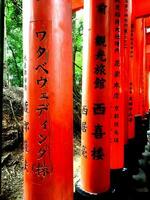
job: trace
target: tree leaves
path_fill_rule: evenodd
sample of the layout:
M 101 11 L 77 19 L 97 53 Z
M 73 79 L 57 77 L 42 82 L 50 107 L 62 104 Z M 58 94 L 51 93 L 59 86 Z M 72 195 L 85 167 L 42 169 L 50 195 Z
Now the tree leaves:
M 4 80 L 10 84 L 10 86 L 23 86 L 23 63 L 22 36 L 22 8 L 21 10 L 22 4 L 22 0 L 6 0 L 6 20 L 6 41 L 5 39 L 6 48 L 5 59 L 6 63 L 5 63 L 8 75 L 9 74 L 7 77 L 9 80 Z M 6 79 L 6 77 L 6 76 L 3 77 Z

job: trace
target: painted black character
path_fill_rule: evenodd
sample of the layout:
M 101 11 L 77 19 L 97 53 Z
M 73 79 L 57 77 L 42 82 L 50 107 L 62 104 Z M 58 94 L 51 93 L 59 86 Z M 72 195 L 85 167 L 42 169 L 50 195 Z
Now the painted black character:
M 105 134 L 105 132 L 103 130 L 103 126 L 99 124 L 98 123 L 95 127 L 95 129 L 93 133 L 93 135 L 94 135 L 96 139 L 101 139 Z
M 98 147 L 97 149 L 95 146 L 91 152 L 91 155 L 94 161 L 95 160 L 103 160 L 104 156 L 104 153 L 102 147 Z

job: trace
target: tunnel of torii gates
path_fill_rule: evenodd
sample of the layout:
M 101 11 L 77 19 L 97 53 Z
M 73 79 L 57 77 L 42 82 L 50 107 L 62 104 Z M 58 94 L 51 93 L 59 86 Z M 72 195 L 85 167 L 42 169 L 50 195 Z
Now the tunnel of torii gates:
M 87 194 L 103 194 L 110 190 L 111 186 L 110 181 L 110 170 L 116 170 L 125 168 L 124 159 L 124 146 L 135 137 L 135 116 L 143 116 L 149 112 L 150 105 L 149 105 L 150 67 L 150 34 L 149 30 L 150 24 L 150 0 L 91 0 L 79 1 L 63 0 L 59 1 L 55 0 L 23 0 L 23 6 L 24 54 L 24 200 L 73 200 L 73 84 L 72 51 L 72 13 L 80 9 L 84 9 L 84 25 L 83 66 L 82 107 L 81 138 L 81 165 L 80 182 L 77 183 L 81 190 Z

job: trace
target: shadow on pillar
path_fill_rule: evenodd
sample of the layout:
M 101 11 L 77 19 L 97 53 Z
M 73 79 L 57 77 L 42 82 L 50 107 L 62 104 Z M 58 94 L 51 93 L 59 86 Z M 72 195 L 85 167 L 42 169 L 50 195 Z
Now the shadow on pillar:
M 128 198 L 129 184 L 131 181 L 131 177 L 127 169 L 125 168 L 121 169 L 111 170 L 111 187 L 112 187 L 114 192 L 113 196 L 113 200 L 127 200 Z
M 133 183 L 132 176 L 133 174 L 137 174 L 139 170 L 139 159 L 140 159 L 145 148 L 145 146 L 147 142 L 147 131 L 149 128 L 149 118 L 150 114 L 146 113 L 144 117 L 140 116 L 136 116 L 135 119 L 135 138 L 129 140 L 127 145 L 125 145 L 125 168 L 116 170 L 111 170 L 111 187 L 114 188 L 113 200 L 116 199 L 120 200 L 121 199 L 126 199 L 124 200 L 132 199 L 130 200 L 137 199 L 141 199 L 135 191 L 133 193 L 132 187 Z M 146 193 L 145 192 L 142 196 L 146 198 L 144 200 L 149 199 L 146 197 L 148 197 Z
M 74 198 L 74 200 L 110 200 L 114 199 L 112 198 L 114 194 L 114 191 L 113 190 L 107 191 L 109 192 L 98 194 L 100 193 L 90 193 L 86 192 L 81 189 L 80 181 L 79 180 L 76 184 Z
M 147 131 L 149 128 L 149 113 L 146 113 L 143 118 L 141 115 L 135 116 L 135 138 L 129 140 L 127 145 L 125 145 L 125 166 L 128 170 L 129 174 L 134 174 L 138 172 L 138 161 L 141 157 L 141 155 L 144 150 L 147 140 Z

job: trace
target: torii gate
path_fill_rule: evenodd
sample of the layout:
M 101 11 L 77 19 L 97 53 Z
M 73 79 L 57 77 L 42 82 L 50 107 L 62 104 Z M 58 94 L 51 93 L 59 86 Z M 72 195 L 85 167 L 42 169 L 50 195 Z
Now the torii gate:
M 133 7 L 134 17 L 140 17 L 149 16 L 150 14 L 150 4 L 149 0 L 143 0 L 145 1 L 137 0 L 132 0 L 133 4 Z M 78 10 L 79 10 L 84 7 L 84 1 L 82 0 L 72 0 L 72 9 L 74 12 Z
M 62 0 L 61 2 L 48 0 L 48 1 L 37 0 L 35 1 L 31 0 L 31 7 L 26 14 L 24 9 L 24 16 L 27 16 L 27 27 L 28 31 L 24 35 L 24 41 L 25 47 L 24 51 L 25 61 L 25 92 L 24 105 L 25 109 L 24 117 L 25 121 L 24 125 L 25 133 L 24 141 L 25 147 L 25 158 L 24 162 L 25 176 L 24 180 L 25 194 L 25 200 L 69 200 L 73 199 L 73 141 L 72 114 L 73 116 L 72 99 L 72 65 L 71 18 L 72 10 L 76 11 L 84 7 L 83 1 Z M 91 153 L 96 153 L 95 160 L 103 160 L 104 153 L 107 158 L 106 162 L 101 162 L 95 166 L 93 161 L 85 162 L 83 166 L 89 167 L 88 174 L 88 180 L 86 183 L 86 174 L 84 174 L 84 188 L 87 188 L 87 193 L 92 193 L 105 192 L 110 189 L 109 170 L 109 134 L 106 139 L 102 144 L 102 147 L 94 147 L 90 146 L 94 139 L 89 140 L 87 136 L 84 142 L 90 144 L 88 148 L 92 148 Z M 150 12 L 150 4 L 149 0 L 143 2 L 135 0 L 133 0 L 134 17 L 148 16 Z M 107 169 L 106 176 L 105 185 L 101 182 L 93 182 L 97 179 L 96 175 L 92 178 L 91 173 L 100 166 L 103 166 L 103 170 Z M 96 23 L 96 17 L 102 19 L 106 22 L 103 26 L 102 30 L 96 29 L 96 33 L 100 35 L 105 34 L 107 21 L 105 17 L 91 11 L 92 15 L 92 25 Z M 105 45 L 105 39 L 102 44 L 98 42 L 101 48 L 97 53 L 97 57 L 104 65 L 106 61 L 103 56 L 107 55 Z M 102 135 L 106 135 L 107 129 L 106 123 L 100 118 L 102 125 L 94 118 L 89 117 L 88 120 L 98 124 L 99 130 Z M 95 103 L 93 107 L 95 115 L 105 114 L 105 104 L 101 103 Z M 85 0 L 85 4 L 90 1 L 95 6 L 99 3 L 108 3 L 113 1 L 109 0 L 89 1 Z M 83 142 L 82 149 L 82 155 L 86 160 L 88 153 L 85 145 Z M 90 57 L 91 53 L 89 50 L 89 56 L 87 59 L 91 63 L 97 64 L 95 60 Z M 82 110 L 86 119 L 87 107 L 83 105 Z M 104 177 L 104 173 L 98 172 L 98 178 Z M 83 132 L 87 129 L 85 121 L 83 124 Z M 101 99 L 102 101 L 107 91 L 104 91 Z M 24 0 L 24 5 L 30 1 Z M 102 14 L 106 13 L 104 9 Z M 105 76 L 101 78 L 104 81 Z M 103 153 L 101 149 L 105 148 Z M 96 45 L 92 48 L 96 49 Z M 95 144 L 98 144 L 95 139 Z M 105 127 L 104 131 L 101 129 Z M 85 102 L 89 100 L 85 99 Z M 106 54 L 101 54 L 102 52 Z
M 150 18 L 148 18 L 147 19 L 146 17 L 150 16 L 150 1 L 148 0 L 143 1 L 139 0 L 133 0 L 132 3 L 132 22 L 135 21 L 136 18 L 145 17 L 146 18 L 146 22 L 145 20 L 145 28 L 148 27 L 150 27 Z M 146 56 L 146 64 L 149 71 L 150 69 L 150 33 L 147 33 L 146 40 Z M 79 1 L 81 0 L 73 2 L 73 10 L 75 11 L 80 9 L 84 7 L 84 1 Z M 134 132 L 134 126 L 136 125 L 132 125 L 131 129 L 131 133 L 127 133 L 130 135 L 128 135 L 129 139 L 134 137 L 135 133 Z M 144 112 L 147 112 L 148 110 L 148 104 L 147 106 L 148 101 L 147 94 L 148 96 L 147 91 L 146 92 L 145 103 L 145 107 Z M 135 37 L 132 35 L 134 34 L 133 30 L 135 29 L 131 28 L 131 37 Z M 148 83 L 145 83 L 145 90 L 147 90 L 148 90 Z M 134 114 L 138 114 L 137 110 L 136 109 L 138 108 L 134 108 Z M 150 102 L 150 85 L 149 87 L 149 102 Z M 134 61 L 131 57 L 132 64 L 133 63 L 132 65 L 134 65 Z M 149 73 L 149 85 L 150 83 L 150 71 Z M 133 67 L 132 70 L 137 69 Z M 150 108 L 150 103 L 149 104 L 149 110 Z M 144 45 L 143 48 L 145 48 Z M 135 81 L 135 80 L 136 79 L 132 80 Z M 137 86 L 135 85 L 134 85 L 135 87 Z M 133 47 L 132 45 L 131 48 Z M 132 74 L 134 73 L 133 71 Z
M 150 5 L 149 0 L 140 1 L 139 3 L 139 0 L 133 0 L 133 8 L 134 14 L 133 16 L 137 18 L 141 17 L 145 17 L 149 16 L 150 12 Z M 47 163 L 43 163 L 42 167 L 40 164 L 36 167 L 33 164 L 32 169 L 35 174 L 39 175 L 43 174 L 43 176 L 46 176 L 47 172 L 52 173 L 53 169 L 51 168 L 48 172 L 45 164 Z M 42 43 L 46 35 L 45 31 L 42 30 L 41 32 L 36 31 L 36 36 L 38 41 L 34 47 L 36 48 L 39 45 L 46 45 L 47 43 L 46 42 L 48 41 Z M 82 8 L 83 8 L 83 1 L 73 1 L 72 7 L 73 11 L 76 11 Z M 48 109 L 47 104 L 38 104 L 40 105 L 40 107 L 36 109 L 40 116 L 43 111 L 43 109 L 46 110 Z M 46 84 L 46 79 L 43 79 L 43 77 L 39 77 L 41 78 L 37 80 L 37 83 L 41 88 L 45 86 L 44 84 Z M 39 49 L 37 49 L 38 57 L 39 59 L 45 51 L 45 47 L 39 46 Z M 39 97 L 43 99 L 47 99 L 46 93 L 42 93 L 42 97 L 37 95 L 39 94 L 37 89 L 36 93 L 37 92 L 38 94 L 34 94 L 34 91 L 30 91 L 33 95 L 35 97 Z M 32 23 L 35 19 L 38 20 L 43 20 L 43 18 L 41 19 L 39 18 L 44 16 L 44 12 L 42 16 L 38 16 L 39 13 L 33 13 Z M 45 67 L 47 63 L 43 63 L 45 64 L 36 67 L 36 71 L 40 68 L 42 70 L 47 74 L 48 70 L 43 67 Z M 44 139 L 46 140 L 47 136 L 40 133 L 39 134 L 39 138 L 40 138 L 39 144 L 40 146 Z M 65 12 L 71 16 L 71 13 L 66 6 L 67 5 L 63 5 L 66 9 L 61 8 L 65 17 Z M 33 26 L 30 33 L 32 35 L 36 28 L 41 28 L 41 24 L 37 22 L 37 27 L 33 25 Z M 47 147 L 45 144 L 44 149 L 40 149 L 40 154 L 39 156 L 45 152 L 46 149 L 47 151 Z M 28 102 L 25 102 L 26 113 L 27 112 L 28 114 Z M 45 20 L 44 24 L 44 28 L 48 28 L 47 23 Z M 34 64 L 38 64 L 34 62 L 34 56 L 36 55 L 32 55 L 32 60 Z M 41 184 L 43 177 L 38 179 L 39 183 Z M 31 192 L 29 196 L 30 199 L 33 199 L 32 192 Z M 69 105 L 69 112 L 71 112 L 72 108 L 70 104 Z M 38 193 L 40 199 L 40 186 L 38 185 L 39 190 Z M 71 30 L 66 23 L 65 29 L 67 26 L 67 30 Z M 71 92 L 71 90 L 69 86 L 64 85 L 65 90 L 67 86 Z M 30 188 L 31 190 L 34 188 L 34 184 L 38 183 L 34 183 Z M 47 122 L 46 124 L 46 120 L 44 124 L 42 124 L 45 129 Z M 25 126 L 28 131 L 28 125 L 30 125 L 26 123 Z M 69 62 L 71 66 L 71 60 L 67 60 L 67 65 L 68 63 Z M 60 108 L 58 103 L 58 106 L 56 110 L 58 109 L 60 112 Z M 61 197 L 66 194 L 64 194 L 65 192 L 65 190 L 63 194 L 61 192 Z M 71 78 L 67 81 L 71 84 Z M 28 170 L 27 168 L 28 166 L 26 162 L 25 168 L 26 166 L 26 170 Z M 58 102 L 58 100 L 54 98 L 55 102 Z M 56 13 L 53 9 L 53 14 L 57 14 Z M 41 84 L 40 86 L 41 81 L 44 81 L 43 82 L 42 86 Z M 49 11 L 49 7 L 45 8 Z M 61 29 L 65 28 L 61 25 Z M 32 37 L 31 39 L 31 47 L 32 45 Z M 57 58 L 59 57 L 59 59 L 61 58 L 60 54 Z M 55 195 L 54 199 L 58 198 Z M 72 52 L 71 51 L 66 47 L 67 48 L 69 52 Z M 72 118 L 70 114 L 70 116 L 70 121 Z M 72 153 L 70 153 L 70 158 L 72 155 Z M 72 194 L 71 190 L 73 190 L 71 188 L 70 193 L 71 194 Z M 57 91 L 61 93 L 61 90 Z M 70 101 L 71 99 L 71 95 L 69 99 Z M 47 194 L 50 192 L 46 191 L 46 192 Z M 69 5 L 71 6 L 71 1 Z M 57 23 L 59 21 L 56 21 L 56 25 Z M 27 149 L 28 145 L 27 147 L 26 145 L 26 151 Z M 55 84 L 58 81 L 56 80 Z M 55 28 L 57 29 L 57 25 Z M 71 35 L 71 31 L 69 32 Z M 71 57 L 71 53 L 70 53 L 70 57 Z M 69 73 L 71 74 L 71 70 Z M 54 95 L 53 91 L 51 91 Z M 46 105 L 46 107 L 42 106 Z M 58 164 L 57 162 L 58 160 L 55 162 Z M 37 15 L 33 15 L 35 14 L 37 14 Z M 55 62 L 52 63 L 55 64 Z M 65 111 L 68 112 L 68 110 Z M 70 21 L 71 23 L 71 18 Z M 43 30 L 43 25 L 42 28 Z M 57 39 L 57 34 L 56 37 Z M 71 41 L 70 39 L 69 42 Z M 55 45 L 54 48 L 55 50 Z M 66 64 L 65 62 L 64 65 Z M 70 183 L 73 181 L 69 182 Z

